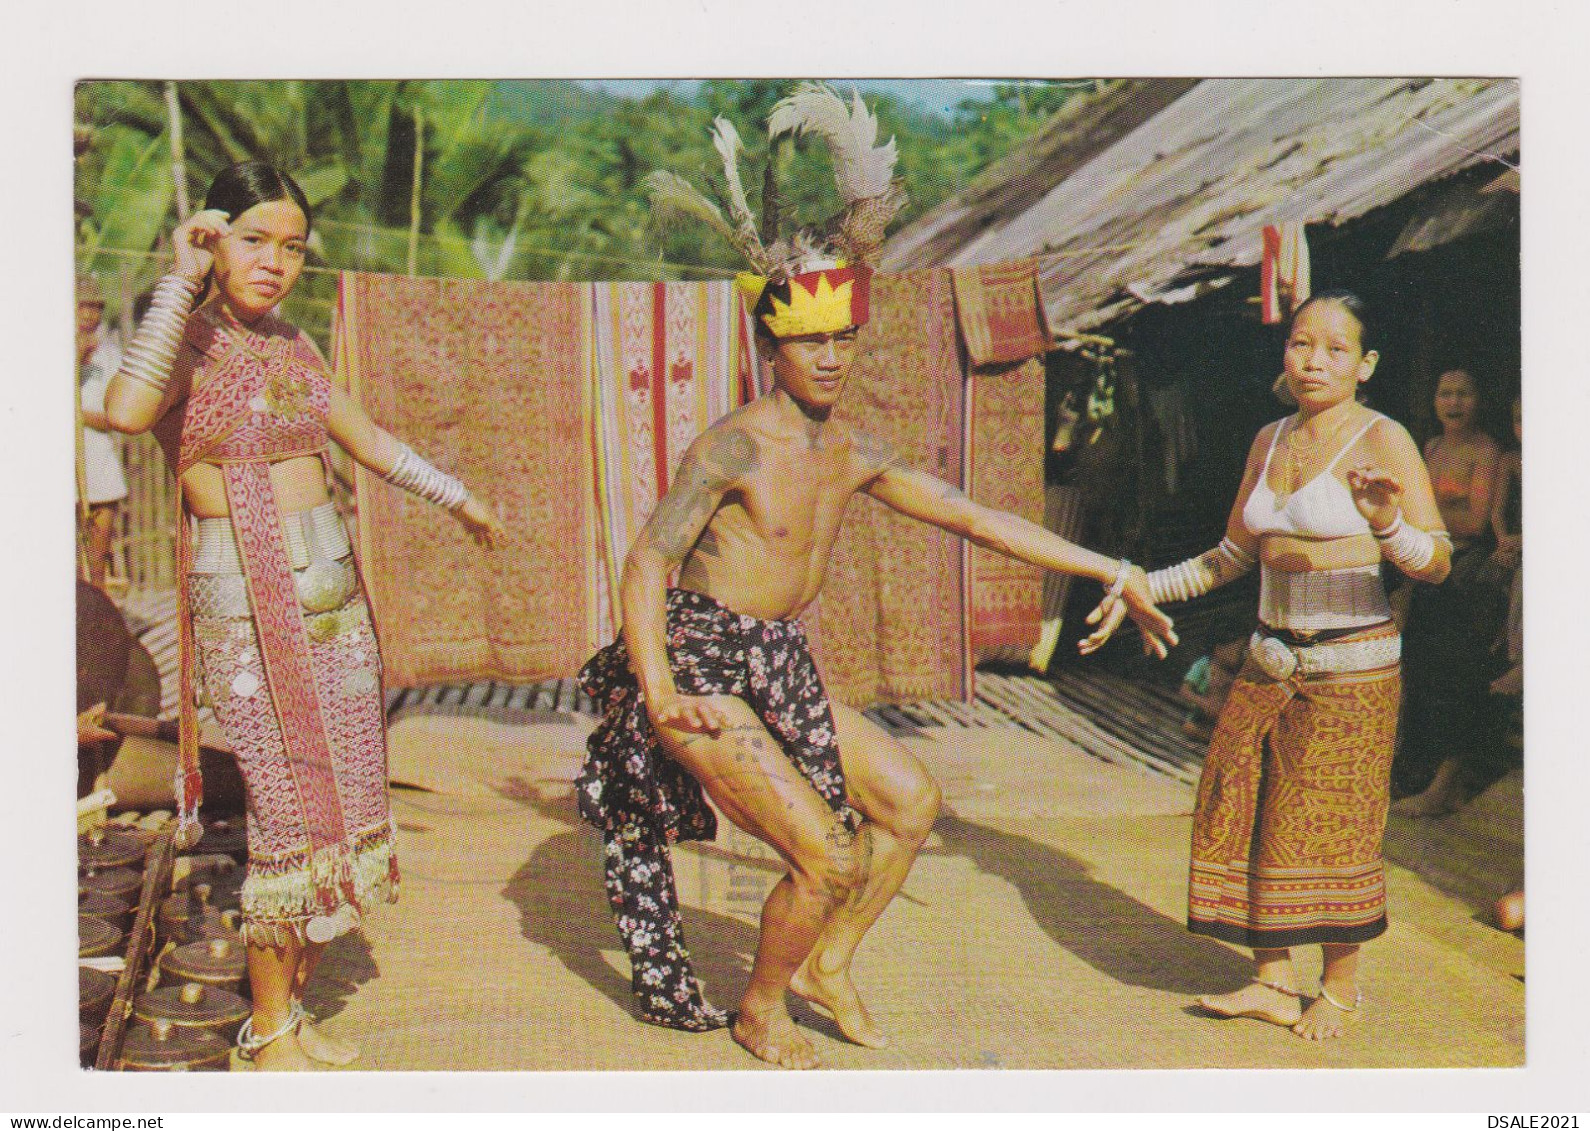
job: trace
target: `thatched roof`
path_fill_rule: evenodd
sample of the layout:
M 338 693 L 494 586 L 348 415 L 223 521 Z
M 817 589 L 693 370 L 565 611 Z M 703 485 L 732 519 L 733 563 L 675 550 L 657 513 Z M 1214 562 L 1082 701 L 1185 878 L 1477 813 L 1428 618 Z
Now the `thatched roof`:
M 1197 84 L 1197 80 L 1111 80 L 1094 91 L 1070 97 L 1037 134 L 980 174 L 968 187 L 896 234 L 885 247 L 883 269 L 899 271 L 948 263 L 953 253 L 985 231 L 1000 228 L 1033 207 L 1055 186 L 1096 155 L 1166 108 Z
M 1221 278 L 1259 261 L 1265 224 L 1292 221 L 1339 224 L 1393 201 L 1419 186 L 1483 161 L 1503 173 L 1519 152 L 1519 94 L 1516 79 L 1284 79 L 1146 80 L 1117 86 L 1066 115 L 966 191 L 894 236 L 883 252 L 883 269 L 993 262 L 1042 255 L 1041 283 L 1051 324 L 1058 330 L 1086 330 L 1197 279 Z M 1132 111 L 1158 102 L 1164 109 L 1106 139 L 1099 135 L 1131 121 Z

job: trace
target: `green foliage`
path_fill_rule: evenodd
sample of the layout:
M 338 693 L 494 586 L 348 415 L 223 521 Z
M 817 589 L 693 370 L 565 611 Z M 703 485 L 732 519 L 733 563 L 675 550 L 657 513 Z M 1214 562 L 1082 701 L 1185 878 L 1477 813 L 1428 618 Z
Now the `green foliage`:
M 166 157 L 169 145 L 164 133 L 151 137 L 125 126 L 112 125 L 102 135 L 102 163 L 87 198 L 92 214 L 84 221 L 81 269 L 90 272 L 105 269 L 105 249 L 147 248 L 154 245 L 164 228 L 173 188 Z
M 964 100 L 956 110 L 953 138 L 941 156 L 948 166 L 981 170 L 1005 154 L 1014 145 L 1031 136 L 1070 98 L 1090 83 L 1039 81 L 997 84 L 989 101 Z
M 415 140 L 423 145 L 416 270 L 423 274 L 486 278 L 638 280 L 729 275 L 743 264 L 722 239 L 697 225 L 656 232 L 642 180 L 653 170 L 670 170 L 721 197 L 723 168 L 709 138 L 712 119 L 721 113 L 735 123 L 747 147 L 741 171 L 752 207 L 761 213 L 768 112 L 795 84 L 785 80 L 709 80 L 687 99 L 664 87 L 644 99 L 622 99 L 569 82 L 287 81 L 179 81 L 185 159 L 194 208 L 213 174 L 232 160 L 268 159 L 295 174 L 315 208 L 315 265 L 401 273 L 408 269 Z M 165 234 L 176 224 L 164 84 L 140 80 L 80 83 L 76 99 L 77 122 L 92 130 L 92 144 L 77 164 L 77 196 L 92 209 L 80 232 L 82 266 L 99 272 L 127 262 L 141 287 L 163 267 Z M 1008 84 L 996 88 L 991 102 L 967 101 L 948 122 L 886 96 L 865 96 L 899 147 L 899 171 L 911 198 L 900 224 L 932 208 L 1041 125 L 1075 91 L 1061 84 Z M 803 224 L 818 225 L 838 211 L 837 193 L 822 143 L 804 138 L 795 144 L 781 181 L 783 211 Z M 290 313 L 321 332 L 328 325 L 335 284 L 331 275 L 310 273 L 290 301 Z

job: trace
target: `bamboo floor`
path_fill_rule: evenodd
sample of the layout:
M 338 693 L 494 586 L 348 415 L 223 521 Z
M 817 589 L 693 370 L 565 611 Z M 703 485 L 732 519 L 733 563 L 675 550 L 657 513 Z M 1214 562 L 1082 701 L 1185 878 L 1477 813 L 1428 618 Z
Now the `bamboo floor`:
M 1189 818 L 1201 749 L 1179 731 L 1184 708 L 1163 693 L 1089 675 L 1044 679 L 981 674 L 975 702 L 902 704 L 870 712 L 922 761 L 944 788 L 945 808 L 902 891 L 868 937 L 854 965 L 857 985 L 893 1044 L 881 1052 L 848 1044 L 820 1012 L 798 1003 L 793 1012 L 829 1069 L 1472 1067 L 1524 1063 L 1523 939 L 1487 926 L 1481 906 L 1510 885 L 1521 860 L 1521 781 L 1505 779 L 1461 814 L 1436 821 L 1393 821 L 1388 837 L 1392 929 L 1365 949 L 1366 1014 L 1344 1039 L 1317 1046 L 1261 1021 L 1213 1021 L 1190 1005 L 1195 994 L 1241 986 L 1249 970 L 1243 951 L 1188 934 L 1182 925 Z M 394 811 L 404 874 L 402 898 L 330 947 L 309 999 L 328 1031 L 362 1045 L 361 1070 L 506 1070 L 763 1069 L 721 1032 L 696 1036 L 643 1025 L 632 1016 L 627 965 L 602 892 L 600 838 L 576 818 L 572 785 L 593 718 L 572 680 L 525 686 L 478 684 L 396 691 L 389 696 Z M 681 846 L 674 853 L 687 937 L 710 998 L 731 1007 L 748 973 L 760 904 L 781 870 L 758 843 L 725 823 L 715 844 Z M 1317 976 L 1317 957 L 1299 952 L 1305 985 Z M 157 614 L 139 635 L 161 640 Z

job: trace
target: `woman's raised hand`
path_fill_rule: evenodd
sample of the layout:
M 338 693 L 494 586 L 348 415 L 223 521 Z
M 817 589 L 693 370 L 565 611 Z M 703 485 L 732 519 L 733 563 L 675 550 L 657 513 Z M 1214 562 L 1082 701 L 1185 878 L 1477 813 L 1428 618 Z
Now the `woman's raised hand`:
M 471 492 L 462 505 L 452 512 L 478 544 L 488 549 L 493 549 L 505 544 L 507 540 L 507 532 L 500 520 L 478 499 Z
M 227 213 L 217 209 L 206 209 L 195 213 L 177 228 L 173 235 L 176 273 L 189 279 L 200 280 L 209 272 L 214 260 L 213 243 L 230 232 Z
M 1397 520 L 1403 488 L 1399 479 L 1381 468 L 1366 464 L 1349 470 L 1347 477 L 1347 483 L 1356 507 L 1374 530 L 1386 530 Z

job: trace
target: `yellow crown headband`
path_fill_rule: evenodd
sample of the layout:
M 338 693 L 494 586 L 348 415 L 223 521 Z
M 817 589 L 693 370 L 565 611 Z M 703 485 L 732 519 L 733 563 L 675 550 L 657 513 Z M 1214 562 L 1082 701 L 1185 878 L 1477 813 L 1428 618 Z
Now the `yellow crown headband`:
M 775 281 L 744 272 L 735 280 L 749 308 L 775 338 L 835 332 L 866 323 L 868 316 L 870 272 L 840 265 L 799 274 L 784 280 Z

